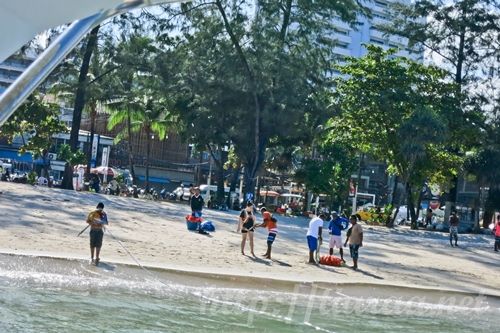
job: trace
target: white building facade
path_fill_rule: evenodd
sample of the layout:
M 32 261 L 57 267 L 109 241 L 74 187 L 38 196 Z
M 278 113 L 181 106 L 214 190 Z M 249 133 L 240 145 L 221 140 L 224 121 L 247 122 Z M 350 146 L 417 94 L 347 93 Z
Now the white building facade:
M 333 38 L 337 41 L 334 49 L 334 53 L 339 56 L 340 61 L 344 56 L 357 57 L 363 57 L 367 52 L 365 45 L 370 44 L 379 46 L 385 49 L 394 48 L 399 50 L 395 55 L 405 57 L 422 63 L 424 54 L 422 50 L 415 47 L 411 49 L 408 45 L 408 39 L 403 37 L 392 35 L 388 35 L 378 29 L 377 26 L 390 24 L 392 19 L 390 4 L 395 2 L 407 4 L 411 4 L 411 0 L 375 0 L 364 3 L 372 11 L 372 17 L 370 18 L 362 15 L 358 15 L 358 22 L 353 28 L 339 19 L 334 20 L 336 30 Z

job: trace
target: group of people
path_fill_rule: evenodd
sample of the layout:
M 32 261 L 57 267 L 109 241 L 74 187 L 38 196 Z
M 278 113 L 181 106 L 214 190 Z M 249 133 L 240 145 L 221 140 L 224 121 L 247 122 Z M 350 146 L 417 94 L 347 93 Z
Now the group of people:
M 329 245 L 329 254 L 333 255 L 335 247 L 339 250 L 340 257 L 342 262 L 345 263 L 343 252 L 343 247 L 346 247 L 348 243 L 349 245 L 350 254 L 353 261 L 352 269 L 357 270 L 358 268 L 359 248 L 363 246 L 363 230 L 360 224 L 357 223 L 358 219 L 356 215 L 351 215 L 348 222 L 345 217 L 339 216 L 337 212 L 332 212 L 328 227 L 330 236 Z M 307 241 L 309 249 L 309 264 L 317 264 L 315 257 L 315 253 L 318 253 L 323 240 L 322 236 L 324 223 L 328 220 L 328 215 L 325 213 L 320 213 L 317 217 L 313 217 L 310 221 L 307 233 Z M 342 230 L 348 229 L 349 223 L 351 226 L 347 232 L 347 237 L 345 242 L 342 241 Z
M 241 247 L 241 253 L 245 256 L 245 247 L 247 239 L 249 240 L 251 253 L 254 257 L 254 240 L 253 238 L 255 229 L 259 227 L 263 227 L 268 229 L 267 246 L 267 251 L 263 256 L 268 259 L 271 259 L 272 246 L 276 238 L 278 231 L 277 220 L 264 206 L 260 209 L 262 216 L 263 223 L 257 223 L 255 215 L 255 208 L 252 202 L 248 202 L 245 209 L 241 211 L 239 218 L 238 226 L 236 232 L 242 234 Z
M 325 213 L 321 213 L 310 220 L 306 236 L 309 252 L 309 264 L 317 264 L 314 254 L 318 254 L 323 240 L 323 224 L 328 221 L 329 245 L 329 254 L 333 255 L 335 249 L 338 249 L 341 261 L 345 263 L 343 250 L 348 244 L 353 264 L 354 271 L 358 269 L 359 250 L 363 245 L 363 230 L 356 215 L 351 215 L 348 221 L 345 216 L 341 216 L 336 212 L 331 212 L 331 218 Z M 272 246 L 278 233 L 278 221 L 264 206 L 260 210 L 262 217 L 262 223 L 258 223 L 255 214 L 256 210 L 253 202 L 248 202 L 245 209 L 241 211 L 236 232 L 242 234 L 241 245 L 241 253 L 245 256 L 245 247 L 248 239 L 251 253 L 254 257 L 254 233 L 256 228 L 262 227 L 268 229 L 267 244 L 267 250 L 263 258 L 271 259 Z M 108 224 L 107 216 L 104 210 L 104 204 L 100 201 L 95 210 L 89 214 L 86 221 L 90 227 L 90 240 L 91 262 L 98 266 L 100 259 L 100 251 L 102 246 L 104 225 Z M 199 189 L 195 187 L 190 198 L 190 204 L 193 218 L 201 218 L 204 201 Z M 458 228 L 459 220 L 455 212 L 451 212 L 450 221 L 450 246 L 458 246 Z M 499 214 L 492 230 L 495 237 L 494 252 L 500 251 L 500 214 Z M 349 225 L 351 226 L 346 233 L 346 241 L 342 240 L 342 231 L 347 229 Z M 200 225 L 198 232 L 204 233 Z

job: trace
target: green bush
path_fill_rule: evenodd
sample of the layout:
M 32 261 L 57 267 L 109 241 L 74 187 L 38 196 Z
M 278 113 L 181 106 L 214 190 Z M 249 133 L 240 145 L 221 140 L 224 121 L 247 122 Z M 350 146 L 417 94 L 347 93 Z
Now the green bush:
M 32 171 L 28 174 L 27 179 L 28 183 L 32 185 L 35 185 L 37 181 L 38 177 L 37 173 L 34 171 Z

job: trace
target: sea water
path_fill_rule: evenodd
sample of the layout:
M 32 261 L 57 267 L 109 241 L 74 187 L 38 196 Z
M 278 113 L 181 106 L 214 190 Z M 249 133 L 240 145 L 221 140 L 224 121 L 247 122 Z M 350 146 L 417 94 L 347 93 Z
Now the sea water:
M 192 277 L 108 263 L 95 267 L 83 261 L 4 255 L 0 255 L 0 332 L 226 332 L 468 332 L 496 332 L 500 326 L 500 312 L 498 300 L 492 297 L 455 295 L 448 293 L 426 293 L 411 291 L 392 291 L 389 287 L 298 285 L 283 288 L 270 287 L 260 280 L 252 285 L 242 285 L 236 281 L 221 283 L 216 280 Z

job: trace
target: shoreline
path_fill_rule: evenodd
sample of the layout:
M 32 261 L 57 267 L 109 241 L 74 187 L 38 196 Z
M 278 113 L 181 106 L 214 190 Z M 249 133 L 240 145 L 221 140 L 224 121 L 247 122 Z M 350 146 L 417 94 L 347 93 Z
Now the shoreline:
M 178 268 L 163 266 L 138 265 L 127 261 L 102 261 L 105 266 L 120 267 L 139 272 L 145 270 L 161 282 L 161 275 L 166 275 L 174 278 L 173 280 L 182 284 L 192 285 L 185 280 L 186 276 L 188 281 L 199 280 L 212 282 L 216 285 L 223 287 L 270 290 L 274 291 L 297 292 L 304 295 L 313 288 L 324 290 L 348 289 L 361 297 L 380 297 L 389 293 L 391 298 L 395 295 L 412 298 L 421 297 L 438 298 L 459 296 L 464 297 L 484 297 L 492 299 L 500 305 L 500 293 L 474 292 L 448 288 L 434 288 L 427 286 L 412 286 L 399 283 L 355 282 L 338 281 L 338 282 L 315 280 L 303 280 L 283 279 L 261 276 L 254 276 L 224 273 L 213 270 L 191 270 L 186 267 Z M 0 249 L 0 256 L 6 256 L 14 258 L 19 257 L 25 259 L 46 259 L 61 262 L 72 262 L 88 264 L 88 259 L 68 256 L 63 257 L 50 254 L 9 252 Z M 367 290 L 371 291 L 370 295 L 364 294 Z
M 292 290 L 295 283 L 341 288 L 366 286 L 368 296 L 375 287 L 382 290 L 384 285 L 406 290 L 406 294 L 414 290 L 448 291 L 465 295 L 483 295 L 500 296 L 500 280 L 495 278 L 500 268 L 500 256 L 493 251 L 493 239 L 486 235 L 460 235 L 459 248 L 450 248 L 446 234 L 423 231 L 413 231 L 403 227 L 394 229 L 363 225 L 365 237 L 364 246 L 360 251 L 360 270 L 355 271 L 347 267 L 316 266 L 307 264 L 308 249 L 305 237 L 308 219 L 277 216 L 279 232 L 273 247 L 273 260 L 240 255 L 241 235 L 235 233 L 238 211 L 225 212 L 207 209 L 203 211 L 205 219 L 213 222 L 217 231 L 208 236 L 187 231 L 184 218 L 190 208 L 186 205 L 165 201 L 160 202 L 90 193 L 86 193 L 0 182 L 0 210 L 2 214 L 0 221 L 0 253 L 60 258 L 70 258 L 88 261 L 90 256 L 87 232 L 78 238 L 77 233 L 86 226 L 85 218 L 98 202 L 103 202 L 110 221 L 109 235 L 105 235 L 101 258 L 105 262 L 137 266 L 127 251 L 142 265 L 151 269 L 203 278 L 214 277 L 213 281 L 239 281 L 240 285 L 285 285 Z M 267 232 L 260 227 L 255 233 L 255 254 L 261 254 L 266 250 Z M 346 263 L 351 266 L 348 248 L 344 248 Z M 321 255 L 328 253 L 328 245 L 321 246 Z

